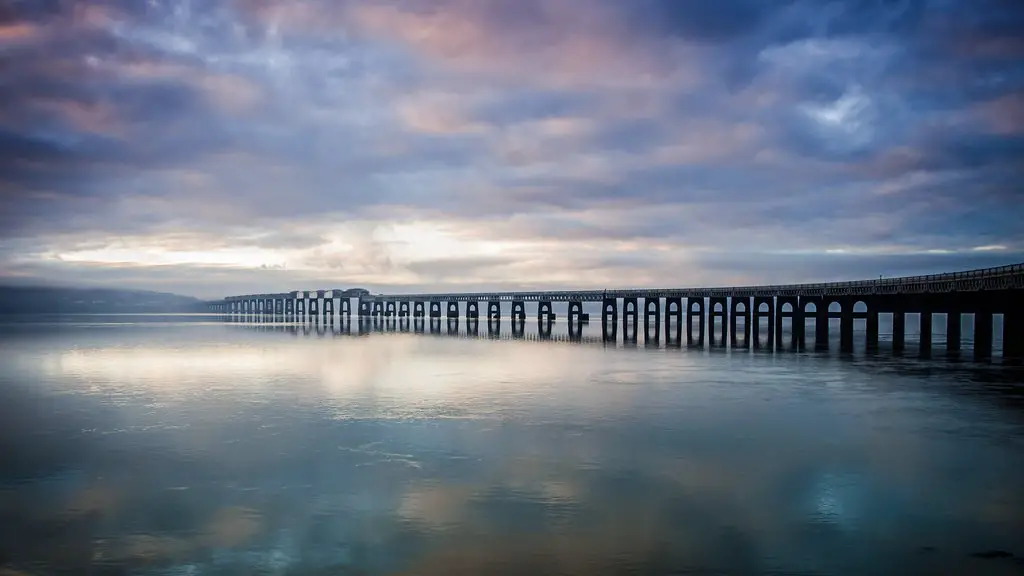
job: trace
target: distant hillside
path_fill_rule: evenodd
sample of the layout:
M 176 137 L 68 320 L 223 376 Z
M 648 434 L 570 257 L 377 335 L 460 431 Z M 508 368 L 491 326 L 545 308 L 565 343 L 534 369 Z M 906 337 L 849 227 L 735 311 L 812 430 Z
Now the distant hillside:
M 195 298 L 166 293 L 132 290 L 86 288 L 24 287 L 0 286 L 0 314 L 71 313 L 132 313 L 194 312 L 202 310 L 201 301 Z

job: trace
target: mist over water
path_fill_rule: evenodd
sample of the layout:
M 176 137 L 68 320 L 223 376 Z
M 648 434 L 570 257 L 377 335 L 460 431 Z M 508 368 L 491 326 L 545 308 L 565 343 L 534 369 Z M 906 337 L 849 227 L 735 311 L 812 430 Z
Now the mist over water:
M 84 316 L 2 320 L 0 333 L 0 574 L 400 574 L 1018 574 L 1024 554 L 1024 370 L 996 359 L 991 362 L 970 362 L 970 322 L 965 322 L 965 352 L 948 358 L 938 336 L 933 359 L 917 357 L 912 319 L 905 354 L 886 351 L 887 317 L 882 316 L 882 350 L 868 355 L 858 330 L 853 353 L 687 349 L 645 343 L 641 324 L 638 343 L 601 343 L 599 308 L 579 343 L 567 341 L 564 322 L 544 342 L 531 308 L 522 338 L 513 338 L 507 317 L 498 338 L 490 338 L 485 320 L 474 338 L 463 319 L 451 336 L 446 321 L 417 335 L 415 325 L 303 324 L 226 322 L 216 316 Z

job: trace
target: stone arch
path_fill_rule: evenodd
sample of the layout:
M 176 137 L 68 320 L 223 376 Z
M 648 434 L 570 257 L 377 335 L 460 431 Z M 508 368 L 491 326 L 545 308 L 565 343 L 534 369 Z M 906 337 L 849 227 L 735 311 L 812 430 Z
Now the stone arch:
M 791 313 L 794 311 L 792 303 L 787 301 L 782 306 L 781 311 L 784 313 Z
M 713 309 L 714 312 L 719 313 L 723 311 L 724 309 L 722 302 L 715 302 Z
M 766 302 L 761 302 L 758 307 L 757 309 L 758 313 L 761 313 L 766 314 L 770 312 L 770 305 Z
M 852 313 L 864 313 L 868 312 L 869 307 L 865 301 L 861 300 L 854 301 L 852 308 Z
M 805 302 L 803 306 L 805 315 L 812 315 L 816 314 L 817 310 L 817 306 L 816 302 L 812 301 L 807 301 L 809 302 Z
M 747 306 L 746 302 L 740 301 L 735 304 L 735 310 L 740 313 L 745 313 L 747 310 Z
M 653 314 L 658 312 L 659 305 L 657 299 L 646 299 L 645 302 L 645 315 Z
M 842 309 L 843 307 L 841 302 L 837 300 L 833 300 L 828 303 L 828 311 L 830 314 L 835 313 L 842 313 Z

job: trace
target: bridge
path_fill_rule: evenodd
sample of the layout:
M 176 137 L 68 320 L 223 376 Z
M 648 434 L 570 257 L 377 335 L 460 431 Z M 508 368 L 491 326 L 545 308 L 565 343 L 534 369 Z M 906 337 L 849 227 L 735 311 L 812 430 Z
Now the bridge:
M 556 316 L 553 303 L 565 303 L 570 335 L 579 334 L 590 316 L 583 311 L 583 302 L 601 302 L 602 338 L 617 340 L 621 315 L 622 339 L 635 342 L 641 323 L 647 340 L 659 340 L 664 323 L 666 344 L 694 346 L 773 347 L 782 341 L 784 320 L 792 324 L 791 337 L 799 349 L 806 345 L 808 320 L 813 320 L 815 348 L 828 347 L 830 319 L 839 319 L 840 348 L 852 349 L 855 320 L 864 320 L 867 348 L 877 347 L 879 313 L 892 314 L 894 351 L 905 347 L 906 314 L 920 314 L 921 351 L 932 350 L 933 314 L 945 315 L 947 350 L 960 350 L 964 315 L 973 316 L 974 356 L 987 359 L 993 351 L 993 315 L 1002 314 L 1003 358 L 1024 358 L 1024 263 L 951 273 L 843 282 L 758 286 L 409 294 L 371 294 L 363 289 L 298 291 L 286 293 L 230 296 L 207 304 L 210 311 L 248 318 L 255 316 L 333 322 L 337 312 L 346 321 L 354 315 L 362 319 L 405 319 L 458 322 L 460 318 L 479 323 L 481 302 L 487 304 L 487 324 L 500 324 L 505 307 L 515 330 L 526 320 L 526 302 L 537 302 L 537 319 L 541 334 L 549 333 Z M 766 342 L 762 345 L 761 328 L 765 328 Z

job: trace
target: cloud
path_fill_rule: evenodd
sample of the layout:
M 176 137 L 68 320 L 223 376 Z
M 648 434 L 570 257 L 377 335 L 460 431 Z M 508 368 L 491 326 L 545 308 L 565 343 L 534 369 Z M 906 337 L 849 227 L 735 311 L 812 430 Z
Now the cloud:
M 757 262 L 790 262 L 783 254 L 806 254 L 823 278 L 842 268 L 811 256 L 840 249 L 917 266 L 923 254 L 948 256 L 928 261 L 935 269 L 1008 258 L 1024 249 L 1020 187 L 1024 142 L 1020 118 L 1023 9 L 1011 2 L 829 2 L 792 0 L 773 5 L 744 0 L 702 5 L 655 0 L 341 1 L 222 0 L 208 3 L 108 1 L 92 3 L 18 3 L 0 19 L 0 59 L 7 63 L 0 85 L 0 269 L 4 278 L 142 283 L 187 270 L 198 294 L 250 283 L 286 288 L 287 280 L 416 288 L 447 285 L 571 285 L 579 282 L 725 280 L 771 276 Z M 709 255 L 737 254 L 729 270 L 708 262 Z M 688 274 L 665 277 L 662 268 L 684 265 Z M 984 246 L 1006 246 L 1005 251 L 975 251 Z

